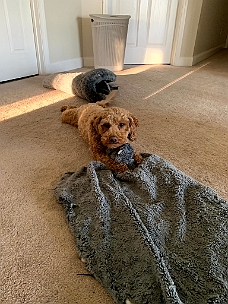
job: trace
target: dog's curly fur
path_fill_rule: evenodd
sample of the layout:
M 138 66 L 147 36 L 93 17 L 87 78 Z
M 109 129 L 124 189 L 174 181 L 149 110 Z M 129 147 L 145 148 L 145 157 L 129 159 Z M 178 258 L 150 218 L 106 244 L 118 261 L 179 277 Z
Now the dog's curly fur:
M 129 169 L 127 165 L 122 163 L 119 163 L 107 155 L 107 149 L 113 149 L 136 139 L 136 129 L 138 126 L 138 121 L 136 117 L 128 111 L 122 108 L 116 107 L 106 107 L 109 102 L 105 100 L 100 102 L 83 105 L 79 107 L 71 106 L 65 106 L 61 107 L 62 115 L 62 122 L 70 124 L 77 127 L 80 133 L 89 145 L 95 160 L 103 162 L 112 170 L 116 172 L 124 172 Z M 134 159 L 136 164 L 141 163 L 142 159 L 141 155 L 134 150 Z

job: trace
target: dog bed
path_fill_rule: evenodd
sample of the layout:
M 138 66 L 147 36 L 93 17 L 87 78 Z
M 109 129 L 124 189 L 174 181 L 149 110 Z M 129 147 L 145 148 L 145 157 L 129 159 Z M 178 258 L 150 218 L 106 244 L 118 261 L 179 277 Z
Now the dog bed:
M 66 173 L 55 188 L 55 195 L 58 201 L 63 207 L 76 242 L 76 247 L 80 257 L 84 260 L 89 271 L 107 290 L 117 304 L 125 303 L 127 299 L 134 304 L 145 304 L 180 303 L 191 304 L 228 303 L 228 202 L 219 197 L 214 191 L 186 175 L 167 161 L 155 155 L 143 154 L 143 162 L 133 170 L 117 174 L 108 169 L 103 163 L 93 161 L 78 171 Z
M 112 86 L 111 82 L 115 82 L 116 76 L 112 71 L 102 68 L 98 68 L 100 69 L 95 69 L 84 73 L 82 72 L 76 73 L 72 73 L 68 72 L 62 73 L 52 74 L 46 77 L 43 81 L 43 87 L 53 89 L 59 90 L 71 94 L 76 95 L 90 102 L 95 102 L 100 101 L 106 98 L 106 97 L 113 89 L 117 89 L 117 86 Z

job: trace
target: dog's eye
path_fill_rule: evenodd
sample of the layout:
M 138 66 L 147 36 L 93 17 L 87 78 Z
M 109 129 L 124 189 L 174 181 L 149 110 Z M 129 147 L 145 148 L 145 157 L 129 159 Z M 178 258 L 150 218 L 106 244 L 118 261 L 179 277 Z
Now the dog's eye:
M 119 128 L 123 128 L 125 124 L 124 123 L 120 123 L 119 126 Z
M 110 124 L 108 123 L 104 123 L 102 126 L 103 128 L 108 129 L 110 128 Z

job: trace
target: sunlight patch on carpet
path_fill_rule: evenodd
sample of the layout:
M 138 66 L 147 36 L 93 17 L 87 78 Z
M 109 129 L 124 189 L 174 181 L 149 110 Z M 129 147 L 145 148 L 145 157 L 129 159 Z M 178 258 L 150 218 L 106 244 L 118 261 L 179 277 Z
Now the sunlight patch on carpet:
M 193 73 L 206 66 L 211 63 L 209 62 L 208 62 L 203 65 L 202 65 L 199 67 L 193 70 L 188 73 L 187 73 L 173 81 L 164 86 L 158 90 L 154 92 L 148 96 L 143 99 L 145 100 L 161 92 L 167 88 L 180 81 L 185 78 L 189 76 Z
M 37 110 L 41 108 L 46 107 L 55 103 L 63 100 L 62 96 L 57 96 L 56 94 L 52 96 L 50 96 L 50 92 L 28 98 L 15 102 L 11 104 L 0 106 L 0 122 L 9 119 Z
M 149 69 L 151 69 L 151 65 L 139 65 L 134 67 L 126 68 L 127 66 L 126 64 L 125 66 L 126 69 L 125 69 L 121 71 L 116 72 L 114 73 L 118 76 L 119 75 L 127 75 L 138 74 L 145 71 Z

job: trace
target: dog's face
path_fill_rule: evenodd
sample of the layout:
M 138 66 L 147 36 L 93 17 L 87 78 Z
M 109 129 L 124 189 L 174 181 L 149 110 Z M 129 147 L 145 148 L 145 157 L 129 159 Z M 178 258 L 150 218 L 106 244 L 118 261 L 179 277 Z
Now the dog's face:
M 134 141 L 136 138 L 136 129 L 138 126 L 138 121 L 136 117 L 126 110 L 120 108 L 114 107 L 112 108 L 108 108 L 102 111 L 102 115 L 98 117 L 94 120 L 93 125 L 96 131 L 100 136 L 102 144 L 108 148 L 114 149 L 130 141 Z

